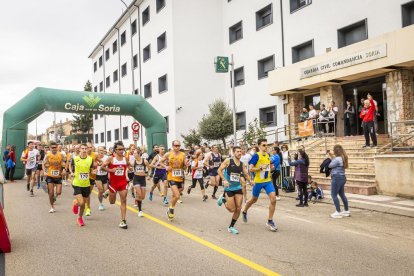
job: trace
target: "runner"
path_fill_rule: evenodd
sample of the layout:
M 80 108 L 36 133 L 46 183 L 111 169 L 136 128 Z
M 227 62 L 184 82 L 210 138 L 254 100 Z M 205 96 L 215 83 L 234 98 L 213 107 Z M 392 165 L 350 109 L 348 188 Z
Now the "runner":
M 164 188 L 164 190 L 163 197 L 163 203 L 166 205 L 170 204 L 169 203 L 167 197 L 168 193 L 167 174 L 166 169 L 162 166 L 160 165 L 160 161 L 165 154 L 165 146 L 161 145 L 157 148 L 157 150 L 158 154 L 154 157 L 151 163 L 151 168 L 153 168 L 153 185 L 151 188 L 149 195 L 149 200 L 152 201 L 153 197 L 153 192 L 157 186 L 159 191 L 160 189 L 160 181 Z
M 74 178 L 72 186 L 74 190 L 74 194 L 75 198 L 73 202 L 72 210 L 75 215 L 78 214 L 77 222 L 79 226 L 84 226 L 83 216 L 85 209 L 85 204 L 91 193 L 89 176 L 93 171 L 94 166 L 92 158 L 87 154 L 87 145 L 83 143 L 80 147 L 80 155 L 74 157 Z
M 95 167 L 96 161 L 96 155 L 94 145 L 90 142 L 87 143 L 88 151 L 87 149 L 88 157 L 89 155 L 92 159 Z M 92 193 L 92 191 L 96 183 L 96 175 L 95 173 L 91 173 L 89 177 L 90 183 L 90 189 Z M 85 215 L 88 216 L 92 215 L 91 214 L 90 203 L 90 197 L 88 197 L 86 203 Z
M 180 151 L 181 143 L 177 140 L 172 141 L 173 150 L 165 154 L 160 161 L 160 165 L 166 169 L 168 173 L 167 177 L 168 183 L 171 188 L 173 195 L 170 206 L 167 211 L 167 216 L 170 221 L 174 219 L 174 209 L 177 202 L 180 198 L 180 191 L 183 187 L 184 179 L 184 173 L 185 167 L 189 165 L 189 162 L 185 155 L 185 153 Z M 169 163 L 164 164 L 166 160 Z
M 240 160 L 246 168 L 250 176 L 249 165 L 249 161 L 250 161 L 252 157 L 248 151 L 246 147 L 242 147 L 242 154 Z M 244 202 L 246 203 L 248 199 L 247 197 L 246 184 L 246 180 L 244 176 L 241 176 L 241 181 L 243 194 Z
M 270 201 L 269 210 L 268 222 L 266 224 L 270 229 L 272 231 L 277 231 L 277 227 L 273 220 L 273 216 L 276 208 L 276 201 L 275 190 L 271 180 L 270 165 L 270 157 L 267 151 L 267 139 L 259 139 L 258 142 L 259 148 L 259 152 L 255 153 L 250 161 L 250 172 L 255 173 L 254 182 L 255 183 L 252 190 L 252 197 L 246 204 L 243 213 L 243 221 L 247 223 L 247 212 L 250 207 L 258 200 L 261 190 L 265 189 Z
M 103 169 L 109 172 L 110 184 L 108 188 L 109 194 L 109 200 L 110 204 L 114 204 L 116 200 L 116 193 L 119 193 L 121 204 L 120 208 L 121 212 L 121 221 L 119 227 L 123 229 L 127 229 L 128 227 L 126 221 L 127 192 L 128 192 L 127 188 L 128 182 L 126 174 L 129 165 L 124 155 L 125 148 L 124 147 L 123 142 L 119 141 L 114 144 L 115 156 L 110 156 L 102 165 Z
M 44 171 L 44 176 L 46 177 L 46 181 L 48 190 L 49 200 L 51 207 L 48 213 L 54 213 L 55 211 L 54 204 L 58 197 L 62 192 L 62 176 L 66 175 L 65 165 L 64 161 L 64 157 L 58 150 L 57 145 L 54 141 L 50 143 L 51 152 L 47 154 L 45 158 L 42 166 L 43 166 L 42 170 Z M 56 187 L 56 193 L 54 192 Z
M 43 182 L 43 168 L 42 164 L 45 157 L 45 150 L 44 150 L 42 145 L 40 144 L 38 144 L 37 148 L 39 152 L 40 156 L 40 158 L 38 162 L 36 173 L 37 189 L 41 188 L 40 187 L 40 183 Z
M 98 146 L 97 168 L 96 181 L 96 185 L 98 189 L 98 195 L 99 205 L 98 210 L 101 211 L 105 210 L 105 206 L 103 204 L 103 196 L 104 192 L 106 192 L 108 188 L 108 172 L 102 169 L 102 165 L 108 158 L 107 154 L 106 156 L 106 151 L 104 147 L 100 146 L 99 148 Z
M 197 150 L 194 155 L 194 159 L 191 163 L 192 174 L 192 185 L 188 187 L 187 192 L 189 194 L 191 193 L 191 189 L 196 187 L 197 182 L 199 182 L 200 187 L 202 194 L 202 198 L 204 202 L 208 199 L 208 197 L 205 193 L 204 182 L 203 176 L 204 170 L 204 164 L 203 155 L 201 150 Z
M 29 141 L 27 147 L 28 145 L 28 148 L 22 152 L 21 160 L 25 166 L 27 178 L 27 191 L 30 191 L 30 196 L 34 196 L 33 190 L 35 179 L 35 173 L 37 169 L 37 162 L 38 162 L 40 158 L 40 154 L 38 150 L 34 148 L 33 142 Z
M 135 159 L 135 155 L 136 149 L 134 144 L 131 144 L 129 149 L 126 153 L 125 155 L 126 159 L 130 166 L 130 170 L 129 168 L 127 173 L 128 179 L 128 190 L 131 190 L 131 194 L 133 198 L 136 198 L 135 191 L 132 184 L 134 176 L 134 172 L 133 168 Z
M 231 222 L 228 228 L 228 232 L 234 234 L 238 234 L 239 232 L 234 226 L 238 219 L 242 208 L 243 194 L 241 180 L 242 175 L 251 183 L 252 183 L 246 167 L 240 160 L 242 155 L 242 151 L 240 147 L 236 146 L 233 149 L 233 158 L 227 158 L 221 165 L 218 170 L 218 173 L 223 180 L 224 188 L 224 192 L 218 199 L 217 203 L 220 207 L 224 202 L 226 208 L 229 212 L 233 214 Z
M 74 151 L 71 155 L 69 160 L 67 160 L 66 165 L 66 170 L 70 172 L 70 176 L 73 176 L 74 172 L 74 158 L 80 154 L 80 147 L 79 145 L 75 145 L 74 147 Z
M 138 213 L 138 217 L 143 217 L 142 206 L 142 202 L 145 198 L 146 192 L 146 169 L 150 167 L 150 165 L 147 160 L 141 157 L 141 153 L 138 149 L 135 154 L 135 158 L 133 166 L 134 173 L 133 182 L 134 187 L 136 195 L 136 199 L 135 200 L 139 211 Z
M 221 155 L 218 150 L 218 146 L 217 145 L 213 145 L 212 147 L 212 151 L 206 154 L 204 161 L 203 160 L 204 164 L 208 164 L 209 168 L 210 182 L 210 186 L 213 186 L 214 188 L 212 196 L 213 199 L 217 199 L 216 194 L 220 180 L 220 176 L 219 176 L 217 171 L 220 166 L 221 162 Z
M 64 158 L 64 163 L 66 163 L 67 159 L 66 157 L 67 155 L 63 148 L 63 145 L 59 143 L 57 145 L 58 152 L 60 152 Z M 62 183 L 64 183 L 66 187 L 66 184 L 65 177 L 66 177 L 65 175 L 62 179 Z M 64 167 L 61 169 L 65 168 L 66 170 L 66 167 Z

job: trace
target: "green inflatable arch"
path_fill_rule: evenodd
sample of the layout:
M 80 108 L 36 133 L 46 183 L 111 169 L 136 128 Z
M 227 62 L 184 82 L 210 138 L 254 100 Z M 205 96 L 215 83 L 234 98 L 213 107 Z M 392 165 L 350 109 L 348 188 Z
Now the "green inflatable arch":
M 153 144 L 167 144 L 166 125 L 164 117 L 159 113 L 141 96 L 120 94 L 98 93 L 74 91 L 45 88 L 35 88 L 35 89 L 5 112 L 3 116 L 2 149 L 8 144 L 12 144 L 16 146 L 16 159 L 20 160 L 20 155 L 25 148 L 27 140 L 28 124 L 46 111 L 72 113 L 88 113 L 112 115 L 129 115 L 135 118 L 146 130 L 147 147 L 151 149 Z M 24 165 L 19 160 L 16 164 L 15 179 L 20 179 L 24 177 Z

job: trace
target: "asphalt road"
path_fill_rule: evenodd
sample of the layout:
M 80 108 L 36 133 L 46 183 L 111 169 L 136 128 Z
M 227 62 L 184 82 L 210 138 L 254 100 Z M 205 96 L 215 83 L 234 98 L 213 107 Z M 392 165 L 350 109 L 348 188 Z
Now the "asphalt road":
M 160 197 L 156 194 L 152 202 L 144 201 L 143 208 L 148 217 L 139 218 L 132 207 L 127 211 L 128 230 L 119 229 L 120 210 L 117 205 L 110 206 L 106 201 L 107 211 L 97 211 L 97 195 L 92 193 L 92 216 L 85 219 L 85 227 L 76 226 L 76 216 L 71 213 L 72 190 L 70 186 L 63 187 L 63 196 L 57 200 L 56 213 L 50 215 L 47 195 L 41 190 L 35 190 L 35 197 L 29 197 L 24 180 L 13 184 L 5 184 L 5 213 L 12 239 L 13 252 L 5 256 L 5 275 L 152 275 L 235 275 L 255 275 L 273 272 L 285 275 L 412 275 L 414 264 L 414 220 L 410 218 L 355 209 L 351 211 L 352 217 L 334 220 L 329 217 L 334 206 L 325 204 L 312 204 L 307 208 L 295 208 L 295 200 L 284 197 L 278 202 L 275 219 L 279 227 L 278 233 L 270 232 L 266 226 L 268 201 L 265 196 L 249 211 L 249 221 L 246 225 L 240 219 L 236 225 L 240 235 L 232 235 L 226 231 L 231 218 L 225 207 L 218 207 L 215 200 L 202 201 L 198 189 L 190 195 L 184 194 L 183 203 L 175 207 L 176 220 L 168 223 Z M 131 207 L 133 202 L 129 195 L 128 202 Z

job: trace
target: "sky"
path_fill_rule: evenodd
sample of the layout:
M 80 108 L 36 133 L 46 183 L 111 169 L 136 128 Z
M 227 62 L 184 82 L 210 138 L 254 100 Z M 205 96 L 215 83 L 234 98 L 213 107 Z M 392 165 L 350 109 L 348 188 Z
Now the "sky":
M 30 92 L 36 87 L 44 87 L 74 90 L 83 90 L 84 85 L 92 76 L 92 63 L 88 56 L 110 28 L 126 9 L 120 0 L 12 0 L 7 1 L 1 1 L 0 7 L 0 127 L 3 123 L 3 113 Z M 47 112 L 37 118 L 37 134 L 43 133 L 53 122 L 53 113 Z M 57 113 L 57 121 L 72 118 L 72 114 Z M 34 120 L 29 126 L 29 134 L 36 134 L 36 124 Z M 132 0 L 125 0 L 126 4 L 130 4 Z

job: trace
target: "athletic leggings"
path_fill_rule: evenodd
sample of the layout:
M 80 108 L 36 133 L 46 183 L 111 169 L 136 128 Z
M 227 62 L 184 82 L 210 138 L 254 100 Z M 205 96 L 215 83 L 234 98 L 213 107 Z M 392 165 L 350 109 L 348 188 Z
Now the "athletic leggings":
M 197 181 L 198 181 L 200 186 L 201 190 L 204 190 L 204 182 L 203 178 L 198 179 L 194 179 L 193 177 L 192 182 L 192 188 L 195 188 L 196 186 Z

